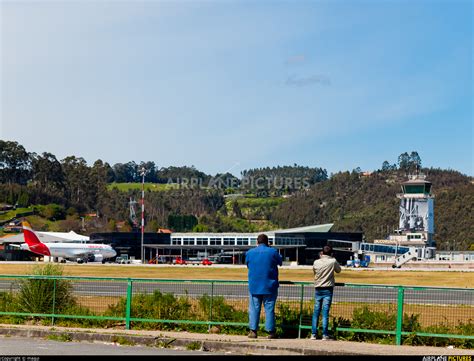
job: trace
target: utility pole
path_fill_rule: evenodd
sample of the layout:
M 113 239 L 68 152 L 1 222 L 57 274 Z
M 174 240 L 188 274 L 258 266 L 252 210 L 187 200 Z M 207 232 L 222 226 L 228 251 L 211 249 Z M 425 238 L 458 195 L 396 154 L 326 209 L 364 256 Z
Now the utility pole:
M 141 261 L 143 265 L 145 263 L 144 248 L 144 244 L 143 246 L 144 240 L 144 181 L 146 173 L 146 169 L 142 166 L 140 173 L 142 177 L 142 187 L 141 208 Z

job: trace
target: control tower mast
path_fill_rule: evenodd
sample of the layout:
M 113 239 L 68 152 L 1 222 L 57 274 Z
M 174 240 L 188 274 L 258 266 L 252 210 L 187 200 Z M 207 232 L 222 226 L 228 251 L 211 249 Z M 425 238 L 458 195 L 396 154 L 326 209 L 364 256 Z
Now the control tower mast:
M 433 259 L 435 255 L 436 246 L 434 238 L 434 196 L 431 192 L 432 183 L 426 180 L 425 174 L 409 175 L 409 180 L 402 183 L 401 186 L 402 193 L 396 195 L 400 199 L 399 214 L 399 225 L 394 234 L 389 235 L 388 239 L 378 240 L 374 240 L 373 244 L 361 243 L 359 252 L 373 254 L 378 254 L 390 256 L 394 255 L 395 259 L 395 263 L 392 267 L 399 267 L 410 260 L 417 259 Z
M 409 180 L 401 184 L 402 193 L 396 195 L 400 199 L 399 216 L 399 224 L 398 233 L 401 237 L 400 244 L 435 248 L 434 233 L 434 197 L 431 193 L 431 189 L 432 183 L 427 181 L 423 174 L 409 175 Z

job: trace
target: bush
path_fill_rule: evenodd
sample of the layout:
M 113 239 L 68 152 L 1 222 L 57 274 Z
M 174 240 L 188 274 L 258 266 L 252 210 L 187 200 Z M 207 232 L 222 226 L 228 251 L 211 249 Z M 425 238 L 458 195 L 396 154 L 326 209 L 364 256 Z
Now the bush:
M 56 318 L 54 324 L 58 326 L 67 327 L 105 327 L 109 325 L 111 321 L 104 320 L 100 320 L 84 318 L 85 319 L 77 318 L 64 318 Z M 92 316 L 99 316 L 90 309 L 76 304 L 77 305 L 71 305 L 61 310 L 61 313 L 65 315 Z
M 63 206 L 56 204 L 52 203 L 45 206 L 41 206 L 37 207 L 39 214 L 49 220 L 61 220 L 65 218 L 66 212 Z
M 16 298 L 15 300 L 15 295 L 11 292 L 0 292 L 0 312 L 18 312 Z M 24 323 L 26 318 L 24 316 L 6 315 L 0 315 L 0 322 L 7 323 L 19 324 Z
M 441 337 L 420 336 L 414 335 L 410 335 L 403 338 L 403 344 L 412 345 L 418 345 L 444 347 L 450 345 L 461 348 L 474 348 L 474 340 L 468 339 L 447 338 Z M 466 323 L 461 322 L 455 327 L 448 325 L 437 325 L 420 328 L 416 331 L 425 333 L 444 334 L 449 334 L 474 335 L 474 325 L 473 320 L 470 320 Z
M 300 320 L 300 312 L 299 308 L 293 309 L 287 304 L 277 302 L 277 308 L 278 312 L 276 314 L 277 334 L 285 338 L 296 338 L 298 335 L 298 327 Z M 312 310 L 304 309 L 303 312 L 303 319 L 312 319 Z M 301 332 L 307 335 L 308 331 L 305 330 Z
M 70 282 L 66 280 L 34 279 L 20 279 L 19 284 L 20 289 L 17 301 L 19 312 L 36 313 L 52 313 L 54 304 L 56 312 L 63 310 L 76 304 L 72 294 L 72 286 Z M 64 273 L 61 266 L 53 264 L 46 264 L 45 266 L 33 266 L 32 275 L 45 276 L 60 276 Z
M 467 339 L 452 339 L 440 337 L 429 337 L 416 335 L 415 332 L 424 333 L 447 334 L 455 334 L 470 335 L 474 334 L 474 324 L 471 319 L 466 323 L 461 323 L 455 327 L 447 325 L 439 325 L 424 327 L 419 323 L 419 314 L 404 314 L 402 328 L 404 332 L 414 332 L 401 338 L 404 345 L 419 346 L 435 346 L 442 347 L 450 345 L 462 348 L 474 348 L 474 341 Z M 357 328 L 371 330 L 396 330 L 396 315 L 395 311 L 384 312 L 372 311 L 365 306 L 354 310 L 352 320 L 341 318 L 333 319 L 333 329 L 338 327 Z M 359 332 L 337 331 L 337 338 L 352 341 L 386 343 L 395 344 L 395 335 L 377 334 Z
M 214 296 L 212 299 L 212 322 L 237 322 L 248 323 L 248 316 L 247 312 L 236 310 L 233 306 L 226 303 L 224 296 Z M 203 296 L 199 298 L 198 307 L 197 311 L 201 320 L 209 320 L 211 304 L 211 297 L 205 293 Z M 221 333 L 232 334 L 244 334 L 248 331 L 246 326 L 235 326 L 223 325 L 219 328 Z M 200 325 L 202 327 L 197 327 L 198 325 L 190 325 L 189 329 L 192 330 L 197 331 L 198 328 L 203 330 L 200 332 L 207 332 L 208 326 L 206 325 Z
M 176 297 L 172 294 L 162 294 L 159 290 L 155 290 L 152 294 L 135 294 L 132 298 L 132 318 L 177 320 L 185 320 L 194 319 L 190 312 L 191 306 L 186 297 Z M 109 316 L 124 317 L 126 309 L 126 298 L 122 298 L 116 305 L 110 306 L 105 315 Z M 139 323 L 139 328 L 165 330 L 170 330 L 178 328 L 177 324 L 161 323 L 147 323 Z

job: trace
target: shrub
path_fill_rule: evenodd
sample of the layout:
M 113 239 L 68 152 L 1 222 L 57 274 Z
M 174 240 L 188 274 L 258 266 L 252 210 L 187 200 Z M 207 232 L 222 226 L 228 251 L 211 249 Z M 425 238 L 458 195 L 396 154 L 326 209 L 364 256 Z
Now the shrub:
M 248 322 L 248 316 L 247 312 L 236 310 L 233 306 L 228 304 L 223 296 L 214 296 L 212 299 L 212 322 L 240 322 L 244 323 Z M 198 314 L 202 320 L 208 320 L 210 315 L 211 301 L 211 297 L 205 293 L 203 296 L 199 298 L 198 305 Z M 220 331 L 227 334 L 245 334 L 248 329 L 244 326 L 235 326 L 223 325 L 219 327 Z M 207 332 L 208 326 L 206 325 L 190 325 L 187 329 L 197 331 L 198 328 L 202 330 L 201 332 Z
M 19 312 L 36 313 L 52 313 L 54 304 L 56 312 L 75 305 L 75 301 L 72 295 L 72 287 L 70 282 L 66 280 L 40 279 L 20 279 L 19 284 L 20 289 L 17 301 Z M 47 264 L 43 266 L 35 266 L 32 271 L 32 275 L 45 276 L 60 276 L 64 273 L 61 266 L 53 264 Z
M 52 203 L 42 207 L 39 207 L 39 214 L 49 220 L 60 220 L 65 218 L 66 212 L 63 206 L 56 204 Z
M 186 297 L 176 297 L 172 294 L 162 294 L 159 290 L 155 290 L 152 294 L 135 294 L 132 298 L 132 317 L 148 319 L 185 320 L 194 319 L 190 312 L 191 306 Z M 126 298 L 123 298 L 115 305 L 110 306 L 104 315 L 108 316 L 113 316 L 124 317 L 126 309 Z M 179 328 L 177 324 L 161 323 L 147 323 L 139 323 L 139 328 L 150 329 L 169 330 Z
M 290 338 L 296 338 L 298 335 L 298 327 L 300 320 L 300 312 L 299 308 L 291 308 L 290 305 L 283 303 L 277 303 L 276 321 L 277 327 L 277 332 L 281 337 Z M 303 312 L 303 319 L 312 319 L 312 310 L 304 309 Z M 306 330 L 302 333 L 309 333 Z
M 105 320 L 101 320 L 85 318 L 55 318 L 54 324 L 58 326 L 67 327 L 105 327 L 109 325 L 109 321 Z M 61 310 L 61 313 L 65 315 L 91 316 L 99 316 L 88 308 L 75 304 Z M 44 320 L 48 322 L 50 320 Z
M 0 292 L 0 312 L 18 312 L 18 308 L 15 296 L 12 292 Z M 25 321 L 26 317 L 22 316 L 10 315 L 0 315 L 0 322 L 7 323 L 16 324 L 20 324 Z

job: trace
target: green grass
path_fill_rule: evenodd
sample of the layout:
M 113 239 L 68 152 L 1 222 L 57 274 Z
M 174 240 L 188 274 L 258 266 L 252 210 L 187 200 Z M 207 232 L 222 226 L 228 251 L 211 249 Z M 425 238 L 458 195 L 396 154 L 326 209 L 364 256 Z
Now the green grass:
M 0 221 L 3 221 L 8 220 L 15 217 L 18 213 L 29 212 L 33 211 L 33 208 L 17 208 L 17 209 L 5 212 L 0 214 Z
M 120 345 L 125 346 L 132 346 L 136 345 L 136 343 L 128 338 L 126 337 L 120 336 L 116 336 L 114 337 L 113 337 L 112 341 Z
M 126 192 L 130 190 L 141 190 L 141 183 L 117 183 L 113 182 L 115 183 L 108 184 L 107 188 L 110 190 L 117 188 L 119 191 Z M 178 189 L 179 185 L 175 183 L 171 184 L 144 183 L 144 189 L 147 191 L 165 191 L 173 189 Z
M 256 198 L 250 198 L 244 197 L 246 198 L 239 198 L 236 200 L 240 207 L 250 208 L 257 207 L 273 207 L 277 206 L 283 202 L 285 201 L 285 199 L 281 197 Z
M 192 342 L 186 345 L 186 349 L 189 350 L 200 350 L 201 348 L 201 342 L 193 341 L 195 342 Z
M 46 337 L 49 340 L 57 341 L 62 342 L 70 342 L 72 341 L 72 337 L 68 334 L 64 334 L 66 333 L 62 334 L 51 334 Z

